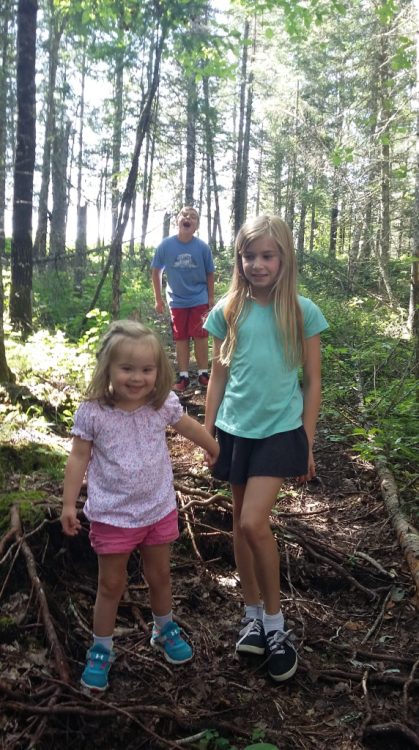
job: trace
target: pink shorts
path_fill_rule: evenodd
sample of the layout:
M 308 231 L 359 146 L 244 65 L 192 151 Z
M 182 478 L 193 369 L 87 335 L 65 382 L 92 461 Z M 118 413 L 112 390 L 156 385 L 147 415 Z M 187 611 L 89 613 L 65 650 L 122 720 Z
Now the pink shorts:
M 147 526 L 136 528 L 119 527 L 99 522 L 91 521 L 89 536 L 92 548 L 98 555 L 130 553 L 138 547 L 168 544 L 179 537 L 178 520 L 178 511 L 175 509 L 155 523 Z
M 187 308 L 170 308 L 173 337 L 174 341 L 181 340 L 187 340 L 190 338 L 208 338 L 208 332 L 203 327 L 204 320 L 209 310 L 208 304 Z

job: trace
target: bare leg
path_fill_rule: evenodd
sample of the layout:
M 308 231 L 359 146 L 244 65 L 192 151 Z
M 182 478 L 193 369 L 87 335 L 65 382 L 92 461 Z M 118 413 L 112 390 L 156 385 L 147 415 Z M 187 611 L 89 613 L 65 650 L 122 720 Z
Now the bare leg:
M 179 371 L 189 371 L 189 339 L 185 340 L 179 340 L 175 342 L 178 367 Z
M 206 337 L 194 338 L 194 346 L 195 356 L 198 368 L 202 370 L 208 371 L 208 338 Z
M 238 571 L 245 604 L 257 604 L 260 600 L 261 596 L 259 586 L 255 574 L 253 553 L 242 531 L 240 524 L 240 519 L 246 485 L 232 485 L 233 505 L 233 541 L 235 560 Z
M 98 557 L 99 570 L 98 573 L 98 587 L 94 609 L 93 627 L 93 631 L 96 636 L 105 637 L 111 636 L 114 630 L 118 606 L 126 585 L 126 570 L 129 557 L 129 553 L 120 554 L 100 555 Z
M 144 569 L 144 575 L 149 586 L 150 605 L 153 613 L 158 616 L 163 616 L 168 614 L 172 608 L 172 598 L 170 568 L 170 544 L 161 544 L 163 545 L 141 546 L 141 552 Z
M 280 609 L 280 593 L 279 556 L 276 542 L 270 526 L 269 516 L 275 501 L 283 480 L 275 477 L 251 477 L 245 485 L 238 525 L 239 531 L 236 535 L 239 542 L 239 555 L 246 585 L 243 587 L 242 574 L 239 567 L 239 572 L 246 602 L 248 595 L 252 595 L 253 603 L 259 600 L 254 598 L 256 592 L 255 581 L 257 581 L 257 590 L 261 593 L 266 613 L 275 615 Z M 250 550 L 253 567 L 253 577 L 251 573 L 252 567 L 249 560 L 250 556 L 248 550 Z

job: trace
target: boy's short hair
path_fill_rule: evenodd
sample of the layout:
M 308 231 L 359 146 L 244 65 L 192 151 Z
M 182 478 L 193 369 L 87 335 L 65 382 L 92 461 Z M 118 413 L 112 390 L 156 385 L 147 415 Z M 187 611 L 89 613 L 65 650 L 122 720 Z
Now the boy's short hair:
M 191 206 L 183 206 L 180 210 L 176 217 L 179 218 L 184 212 L 188 212 L 188 213 L 192 212 L 196 215 L 199 225 L 200 218 L 199 213 L 195 207 Z

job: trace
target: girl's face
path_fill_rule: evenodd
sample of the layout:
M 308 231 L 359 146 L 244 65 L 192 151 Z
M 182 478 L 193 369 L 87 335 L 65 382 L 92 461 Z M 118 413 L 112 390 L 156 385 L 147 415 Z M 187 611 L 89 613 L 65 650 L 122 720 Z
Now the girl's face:
M 109 369 L 109 376 L 114 393 L 115 405 L 126 411 L 131 411 L 149 402 L 156 383 L 157 373 L 156 354 L 152 345 L 146 341 L 142 342 L 130 339 L 126 339 L 119 343 Z
M 278 278 L 280 267 L 280 256 L 278 247 L 275 241 L 270 236 L 263 236 L 252 241 L 241 255 L 243 270 L 244 275 L 251 287 L 252 295 L 257 300 L 264 301 L 268 298 L 270 293 Z

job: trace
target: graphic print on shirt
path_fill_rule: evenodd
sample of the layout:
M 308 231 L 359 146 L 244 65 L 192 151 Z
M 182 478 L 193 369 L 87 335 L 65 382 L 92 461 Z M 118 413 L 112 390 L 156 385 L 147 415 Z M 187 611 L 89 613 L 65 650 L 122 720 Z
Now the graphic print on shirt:
M 182 253 L 177 256 L 173 264 L 173 268 L 187 268 L 194 269 L 198 267 L 197 263 L 194 260 L 191 254 L 187 253 Z

